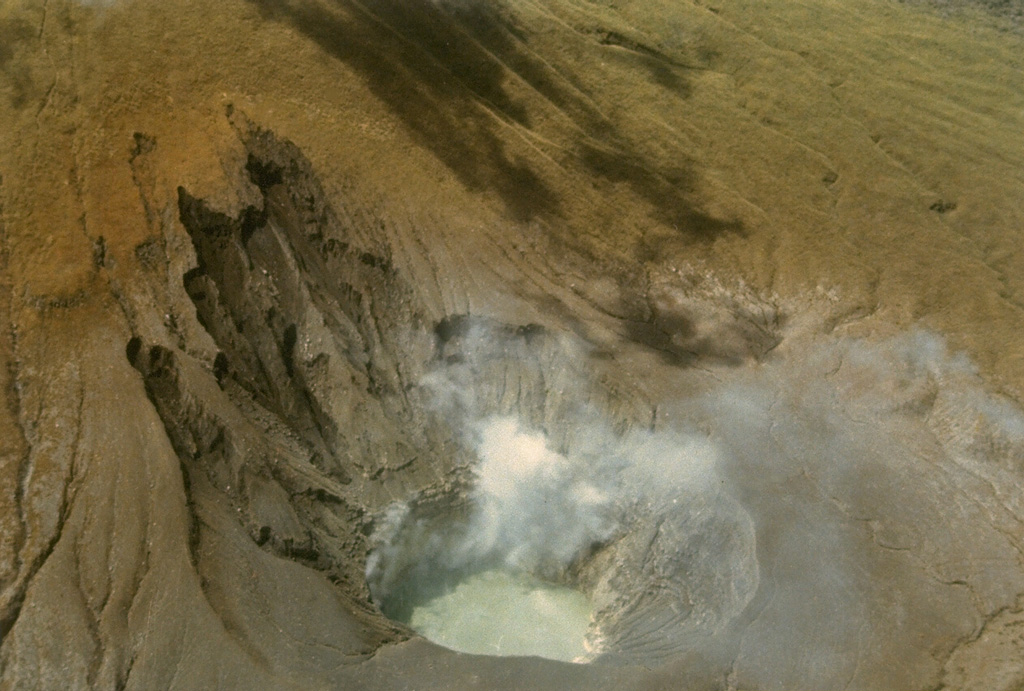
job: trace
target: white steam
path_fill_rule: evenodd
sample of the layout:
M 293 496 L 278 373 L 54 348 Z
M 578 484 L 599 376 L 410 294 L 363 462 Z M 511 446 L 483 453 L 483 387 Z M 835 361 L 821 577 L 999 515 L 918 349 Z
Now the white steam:
M 533 572 L 556 571 L 565 567 L 585 548 L 610 537 L 615 524 L 612 514 L 613 486 L 601 486 L 600 477 L 596 481 L 586 478 L 587 467 L 551 450 L 543 434 L 525 429 L 515 418 L 494 416 L 479 424 L 478 444 L 479 464 L 475 470 L 476 483 L 473 490 L 474 510 L 467 548 L 477 556 L 496 554 L 510 567 Z
M 1024 415 L 1011 401 L 988 394 L 966 357 L 950 354 L 938 336 L 918 331 L 880 343 L 846 340 L 814 345 L 785 343 L 766 362 L 713 366 L 708 377 L 679 367 L 680 389 L 693 393 L 658 402 L 657 415 L 645 418 L 623 404 L 623 390 L 612 387 L 603 399 L 582 363 L 584 351 L 555 335 L 525 339 L 483 328 L 468 330 L 425 383 L 442 418 L 454 427 L 471 460 L 465 512 L 452 519 L 399 502 L 376 530 L 367 576 L 377 602 L 423 597 L 451 588 L 461 575 L 499 568 L 579 583 L 592 598 L 598 614 L 589 638 L 608 658 L 654 665 L 688 649 L 711 661 L 742 648 L 744 657 L 731 668 L 739 686 L 826 687 L 897 659 L 921 654 L 914 641 L 930 635 L 952 640 L 972 634 L 971 613 L 1010 605 L 1024 580 L 1017 545 L 1008 538 L 1024 518 L 1020 479 L 1024 466 Z M 812 668 L 791 665 L 793 650 L 824 663 Z M 864 636 L 874 637 L 862 661 L 840 652 L 864 649 Z

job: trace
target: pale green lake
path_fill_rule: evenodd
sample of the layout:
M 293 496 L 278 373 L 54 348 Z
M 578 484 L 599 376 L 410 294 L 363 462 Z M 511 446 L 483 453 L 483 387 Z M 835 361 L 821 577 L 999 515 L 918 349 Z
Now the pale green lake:
M 499 570 L 491 570 L 469 576 L 450 591 L 413 609 L 408 624 L 425 638 L 453 650 L 477 654 L 509 656 L 538 656 L 555 660 L 574 661 L 586 655 L 584 640 L 593 612 L 589 599 L 582 593 L 567 587 L 551 584 L 524 574 L 515 574 Z

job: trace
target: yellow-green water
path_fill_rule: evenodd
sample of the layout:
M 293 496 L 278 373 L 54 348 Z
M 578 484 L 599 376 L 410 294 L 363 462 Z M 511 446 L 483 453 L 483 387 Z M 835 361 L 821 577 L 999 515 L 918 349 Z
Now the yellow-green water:
M 469 576 L 450 591 L 413 609 L 408 625 L 427 639 L 451 649 L 468 653 L 509 656 L 516 655 L 530 655 L 565 661 L 577 661 L 585 655 L 584 639 L 592 614 L 592 605 L 585 595 L 573 589 L 544 582 L 527 575 L 492 570 Z

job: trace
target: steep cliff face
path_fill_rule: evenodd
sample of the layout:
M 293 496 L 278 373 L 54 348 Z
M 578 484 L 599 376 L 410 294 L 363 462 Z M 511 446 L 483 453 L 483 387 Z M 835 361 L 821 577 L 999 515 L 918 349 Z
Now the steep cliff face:
M 993 19 L 971 5 L 945 16 L 923 5 L 860 0 L 837 7 L 768 7 L 746 2 L 422 2 L 325 0 L 79 3 L 11 1 L 0 12 L 0 432 L 0 684 L 5 688 L 1017 688 L 1023 683 L 1024 509 L 1018 491 L 1024 467 L 1022 230 L 1024 226 L 1024 50 L 1011 12 Z M 457 654 L 427 642 L 380 612 L 379 601 L 419 580 L 500 564 L 580 587 L 596 604 L 589 665 Z

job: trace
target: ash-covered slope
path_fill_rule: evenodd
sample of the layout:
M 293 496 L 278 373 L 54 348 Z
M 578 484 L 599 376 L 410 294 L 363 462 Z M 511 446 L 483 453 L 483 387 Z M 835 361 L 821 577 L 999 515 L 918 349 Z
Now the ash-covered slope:
M 1024 681 L 1021 475 L 1024 471 L 1021 214 L 1024 208 L 1021 37 L 974 14 L 949 19 L 914 6 L 864 0 L 835 7 L 770 7 L 744 2 L 353 2 L 338 0 L 71 3 L 8 2 L 0 11 L 0 321 L 4 401 L 0 414 L 0 681 L 8 688 L 1018 688 Z M 475 560 L 520 566 L 582 587 L 597 603 L 591 664 L 461 655 L 431 645 L 382 615 L 371 599 L 421 567 L 457 569 Z M 494 465 L 493 459 L 524 458 L 523 441 L 542 439 L 549 465 Z M 517 479 L 513 495 L 493 491 L 487 472 Z M 421 544 L 436 532 L 449 541 L 424 560 Z

